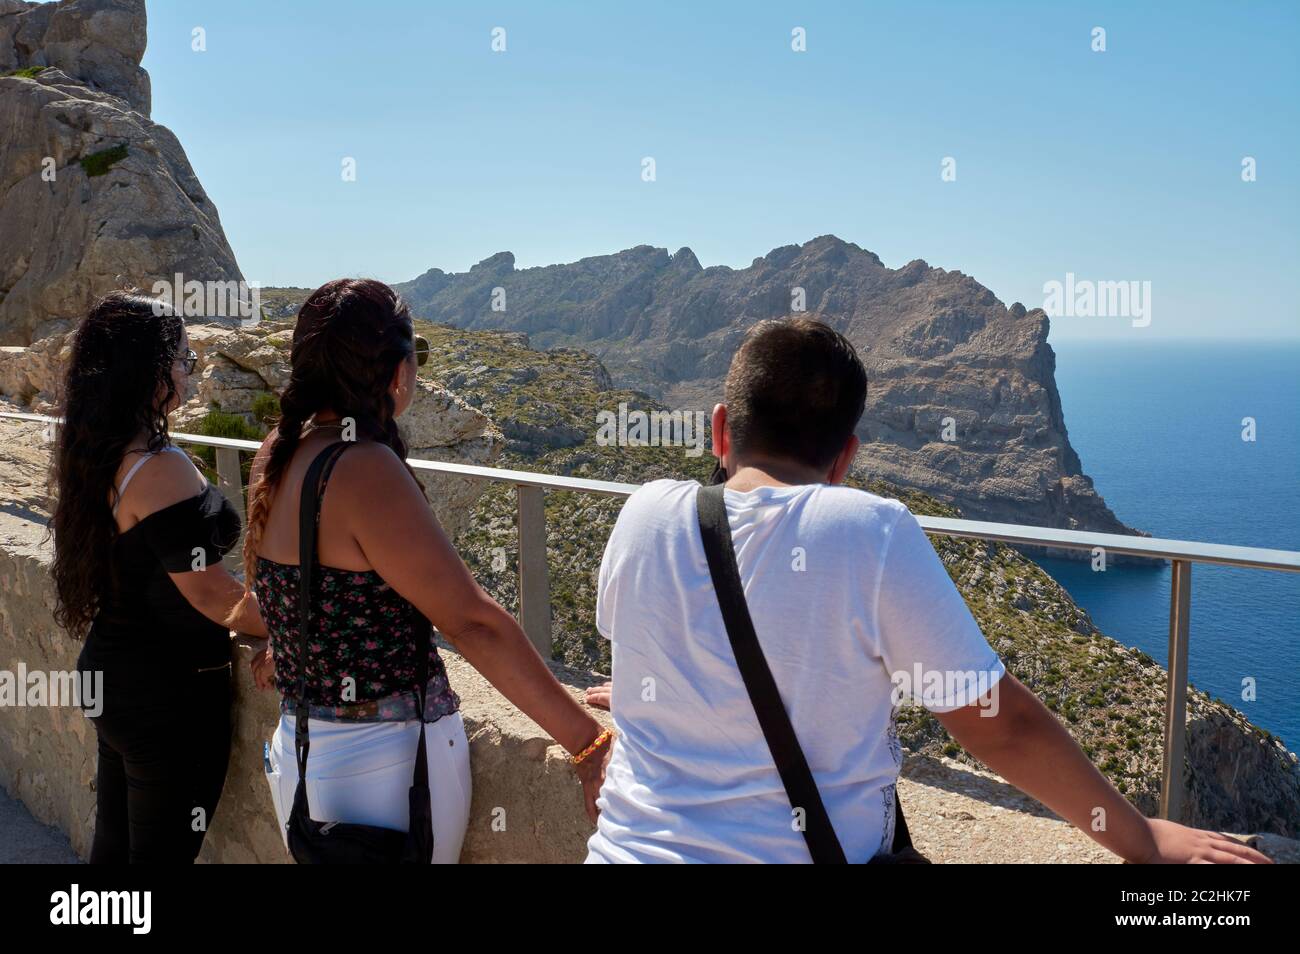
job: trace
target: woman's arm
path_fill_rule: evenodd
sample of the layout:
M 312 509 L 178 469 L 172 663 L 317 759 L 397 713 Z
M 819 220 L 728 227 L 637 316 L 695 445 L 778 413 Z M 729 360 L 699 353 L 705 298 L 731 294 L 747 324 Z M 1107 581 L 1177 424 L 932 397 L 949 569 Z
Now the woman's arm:
M 558 682 L 513 617 L 478 585 L 443 531 L 411 474 L 387 446 L 365 443 L 341 456 L 332 476 L 326 506 L 341 514 L 370 564 L 389 585 L 418 608 L 441 631 L 464 658 L 517 707 L 535 721 L 572 755 L 583 751 L 603 729 Z M 588 793 L 588 810 L 594 815 L 594 797 L 600 786 L 586 777 L 603 758 L 598 753 L 578 767 Z
M 1219 833 L 1204 831 L 1165 821 L 1145 818 L 1108 782 L 1077 745 L 1062 725 L 1024 685 L 1008 673 L 994 686 L 997 708 L 989 706 L 989 696 L 975 704 L 935 716 L 954 738 L 985 765 L 1024 792 L 1044 804 L 1106 848 L 1132 863 L 1157 862 L 1270 863 L 1263 855 Z
M 222 564 L 218 563 L 201 570 L 168 574 L 186 600 L 198 611 L 212 621 L 225 626 L 232 611 L 244 596 L 244 586 Z M 231 626 L 234 630 L 254 636 L 267 636 L 267 630 L 262 619 L 255 594 L 253 594 Z
M 154 513 L 204 492 L 207 483 L 187 457 L 164 452 L 148 460 L 131 483 L 119 506 L 119 527 L 125 530 Z M 186 600 L 199 612 L 212 621 L 224 625 L 231 612 L 243 596 L 243 587 L 219 561 L 201 568 L 167 573 Z M 236 629 L 256 636 L 266 636 L 266 630 L 255 599 L 246 604 L 237 621 Z

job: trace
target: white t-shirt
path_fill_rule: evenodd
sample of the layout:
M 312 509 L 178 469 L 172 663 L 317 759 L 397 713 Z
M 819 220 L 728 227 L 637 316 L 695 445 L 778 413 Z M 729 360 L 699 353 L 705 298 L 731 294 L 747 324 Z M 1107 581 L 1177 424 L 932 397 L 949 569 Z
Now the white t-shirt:
M 939 712 L 976 702 L 1005 672 L 913 515 L 899 502 L 840 486 L 810 485 L 724 493 L 740 574 L 759 640 L 848 861 L 863 862 L 892 845 L 894 789 L 901 760 L 892 693 L 897 686 L 913 699 L 936 687 L 932 674 L 945 674 L 947 688 L 925 693 L 925 707 Z M 810 856 L 739 674 L 714 593 L 698 526 L 695 481 L 657 480 L 630 496 L 608 541 L 598 580 L 597 629 L 612 642 L 612 713 L 618 735 L 600 798 L 598 829 L 590 840 L 588 862 L 809 862 Z M 890 675 L 900 673 L 912 680 L 914 692 Z

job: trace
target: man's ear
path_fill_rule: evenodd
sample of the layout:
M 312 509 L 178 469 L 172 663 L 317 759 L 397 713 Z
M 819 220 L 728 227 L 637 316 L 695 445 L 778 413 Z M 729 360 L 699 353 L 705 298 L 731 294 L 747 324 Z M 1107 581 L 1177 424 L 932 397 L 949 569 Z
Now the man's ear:
M 856 434 L 852 434 L 833 463 L 828 478 L 828 484 L 841 484 L 846 476 L 860 447 L 860 441 Z
M 726 467 L 726 457 L 730 449 L 728 436 L 726 432 L 727 409 L 725 404 L 719 403 L 713 408 L 711 420 L 711 453 L 718 459 L 720 467 Z

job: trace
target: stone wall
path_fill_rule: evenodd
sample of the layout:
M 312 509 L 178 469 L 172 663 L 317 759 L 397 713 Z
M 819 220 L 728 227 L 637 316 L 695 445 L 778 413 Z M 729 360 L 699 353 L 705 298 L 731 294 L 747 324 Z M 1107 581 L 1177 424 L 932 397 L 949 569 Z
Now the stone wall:
M 585 842 L 592 829 L 582 809 L 580 789 L 563 752 L 535 723 L 517 711 L 456 654 L 445 652 L 451 682 L 462 698 L 462 713 L 470 740 L 473 789 L 471 819 L 461 862 L 579 862 L 585 855 Z M 76 708 L 0 708 L 0 784 L 39 820 L 65 831 L 75 851 L 85 859 L 94 833 L 95 729 Z M 289 861 L 278 831 L 262 764 L 262 747 L 277 722 L 278 694 L 254 689 L 246 665 L 252 649 L 240 646 L 237 653 L 233 756 L 223 796 L 200 860 L 227 863 L 276 863 Z M 0 669 L 16 671 L 21 662 L 30 671 L 74 671 L 80 646 L 55 624 L 49 549 L 39 524 L 10 512 L 0 512 Z M 585 684 L 580 673 L 556 671 L 576 695 Z

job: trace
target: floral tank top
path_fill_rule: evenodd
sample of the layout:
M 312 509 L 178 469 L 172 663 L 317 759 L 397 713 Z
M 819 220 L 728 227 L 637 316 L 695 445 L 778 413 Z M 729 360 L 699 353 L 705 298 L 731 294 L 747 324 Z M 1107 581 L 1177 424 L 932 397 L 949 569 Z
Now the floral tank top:
M 424 638 L 429 624 L 415 607 L 394 590 L 374 571 L 350 571 L 316 564 L 306 669 L 306 698 L 309 717 L 337 721 L 404 721 L 418 719 L 419 652 L 427 642 L 429 680 L 426 688 L 425 719 L 430 722 L 459 710 L 459 699 L 450 686 L 444 666 L 433 640 Z M 299 670 L 299 567 L 259 557 L 254 588 L 270 637 L 278 689 L 282 694 L 282 712 L 295 712 Z M 329 475 L 328 468 L 323 476 L 321 498 Z

